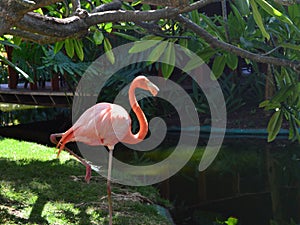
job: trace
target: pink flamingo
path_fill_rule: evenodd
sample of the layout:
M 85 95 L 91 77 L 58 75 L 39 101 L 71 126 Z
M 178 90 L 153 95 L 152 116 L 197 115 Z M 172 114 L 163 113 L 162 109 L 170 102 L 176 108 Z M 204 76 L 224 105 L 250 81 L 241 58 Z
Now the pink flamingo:
M 109 212 L 109 224 L 112 225 L 112 211 L 111 190 L 111 186 L 110 184 L 111 180 L 112 158 L 114 146 L 119 142 L 122 142 L 130 144 L 136 144 L 142 141 L 145 137 L 148 131 L 148 123 L 145 116 L 136 99 L 135 94 L 135 89 L 139 88 L 150 91 L 153 96 L 156 96 L 159 90 L 157 87 L 144 76 L 137 76 L 132 82 L 129 89 L 129 101 L 132 108 L 138 119 L 140 130 L 135 134 L 132 133 L 131 128 L 131 118 L 125 109 L 119 105 L 108 103 L 99 103 L 86 110 L 79 118 L 70 129 L 68 129 L 65 133 L 51 134 L 50 139 L 53 143 L 57 144 L 57 148 L 59 148 L 58 155 L 59 157 L 60 152 L 64 149 L 77 158 L 82 164 L 86 166 L 86 173 L 85 180 L 89 182 L 91 175 L 91 167 L 88 163 L 65 146 L 69 142 L 79 141 L 92 146 L 102 145 L 107 147 L 109 151 L 108 173 L 107 178 L 107 189 Z M 59 142 L 57 140 L 60 136 L 61 138 Z

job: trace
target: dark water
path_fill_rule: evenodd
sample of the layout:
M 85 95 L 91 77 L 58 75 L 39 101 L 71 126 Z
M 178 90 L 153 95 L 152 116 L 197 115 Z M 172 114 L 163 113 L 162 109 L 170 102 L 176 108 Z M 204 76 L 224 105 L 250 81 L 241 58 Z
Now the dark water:
M 24 105 L 12 104 L 6 104 L 1 103 L 0 106 L 0 136 L 13 138 L 27 141 L 31 141 L 36 142 L 41 144 L 52 145 L 49 139 L 50 133 L 56 133 L 63 132 L 71 126 L 71 118 L 69 115 L 70 109 L 66 108 L 40 107 Z
M 197 170 L 199 161 L 203 152 L 203 148 L 199 147 L 196 151 L 192 160 L 177 174 L 166 181 L 158 185 L 161 191 L 163 196 L 168 197 L 175 207 L 172 211 L 176 224 L 220 224 L 215 221 L 224 221 L 229 217 L 234 217 L 238 219 L 238 224 L 249 225 L 269 225 L 271 220 L 275 220 L 280 224 L 290 224 L 291 219 L 299 224 L 300 218 L 300 145 L 282 141 L 269 144 L 262 140 L 237 140 L 229 142 L 225 142 L 217 157 L 207 170 L 201 173 Z

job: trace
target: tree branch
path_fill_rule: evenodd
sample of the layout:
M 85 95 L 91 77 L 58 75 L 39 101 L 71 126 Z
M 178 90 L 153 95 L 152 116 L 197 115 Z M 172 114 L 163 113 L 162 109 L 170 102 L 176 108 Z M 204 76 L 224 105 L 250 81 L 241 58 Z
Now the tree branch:
M 16 22 L 16 27 L 20 30 L 46 36 L 53 37 L 66 38 L 71 36 L 75 36 L 79 33 L 87 32 L 88 26 L 77 16 L 73 16 L 63 19 L 51 17 L 44 16 L 37 13 L 27 13 L 17 24 Z
M 113 0 L 112 2 L 104 4 L 101 5 L 92 10 L 92 13 L 101 12 L 114 10 L 118 10 L 121 9 L 122 5 L 122 1 L 120 0 Z
M 62 0 L 33 0 L 35 1 L 29 0 L 8 0 L 4 1 L 0 0 L 0 36 L 9 31 L 9 29 L 15 25 L 15 23 L 19 21 L 26 13 L 38 8 L 61 1 Z
M 296 71 L 300 71 L 300 62 L 298 61 L 293 61 L 285 59 L 278 58 L 266 56 L 260 54 L 256 54 L 229 44 L 218 39 L 210 34 L 205 30 L 187 18 L 181 15 L 179 15 L 175 18 L 180 22 L 187 28 L 191 30 L 197 34 L 198 36 L 202 38 L 214 48 L 219 48 L 226 51 L 233 53 L 243 58 L 246 58 L 256 62 L 270 64 L 279 66 L 290 67 L 294 69 Z
M 23 39 L 36 43 L 41 44 L 41 45 L 56 42 L 61 41 L 65 39 L 66 38 L 59 38 L 46 36 L 25 31 L 16 29 L 11 29 L 9 33 L 9 34 L 17 36 L 22 38 Z
M 166 8 L 160 10 L 138 11 L 127 11 L 123 10 L 115 11 L 108 11 L 89 14 L 84 18 L 81 19 L 77 16 L 73 16 L 63 19 L 56 18 L 52 17 L 48 17 L 35 13 L 28 13 L 15 25 L 18 29 L 33 33 L 51 37 L 62 38 L 72 37 L 76 36 L 81 35 L 87 32 L 89 27 L 100 23 L 107 22 L 117 22 L 121 21 L 124 22 L 147 21 L 158 20 L 158 19 L 174 17 L 178 12 L 178 10 L 174 8 Z
M 200 0 L 182 9 L 171 8 L 167 8 L 159 10 L 143 11 L 117 11 L 116 9 L 121 8 L 121 0 L 115 0 L 111 3 L 97 7 L 89 14 L 85 11 L 80 10 L 80 6 L 78 0 L 72 0 L 73 6 L 73 10 L 76 10 L 75 15 L 64 19 L 60 19 L 52 17 L 47 17 L 36 13 L 30 12 L 34 9 L 58 2 L 63 0 L 34 0 L 35 4 L 29 4 L 30 6 L 26 7 L 22 5 L 17 9 L 9 10 L 8 5 L 0 1 L 0 35 L 11 32 L 8 30 L 12 27 L 17 27 L 19 33 L 24 30 L 24 34 L 30 32 L 35 34 L 35 37 L 40 34 L 43 40 L 51 40 L 51 37 L 60 39 L 62 38 L 75 37 L 86 33 L 89 27 L 104 22 L 119 22 L 117 21 L 129 22 L 150 21 L 167 18 L 171 18 L 180 13 L 188 12 L 197 9 L 214 2 L 218 2 L 221 0 Z M 11 14 L 1 17 L 1 9 L 6 10 L 6 12 L 15 12 L 18 16 L 12 16 Z M 12 0 L 12 2 L 17 1 L 25 1 L 23 0 Z M 114 11 L 106 11 L 108 10 L 116 10 Z M 17 32 L 12 30 L 15 34 Z

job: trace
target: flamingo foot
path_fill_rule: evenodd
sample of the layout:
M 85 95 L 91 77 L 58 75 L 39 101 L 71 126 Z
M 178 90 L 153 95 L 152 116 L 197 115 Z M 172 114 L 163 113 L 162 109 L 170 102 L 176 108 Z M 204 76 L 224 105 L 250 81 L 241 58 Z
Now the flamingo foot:
M 60 154 L 62 150 L 63 149 L 59 149 L 57 153 L 57 158 L 59 158 Z

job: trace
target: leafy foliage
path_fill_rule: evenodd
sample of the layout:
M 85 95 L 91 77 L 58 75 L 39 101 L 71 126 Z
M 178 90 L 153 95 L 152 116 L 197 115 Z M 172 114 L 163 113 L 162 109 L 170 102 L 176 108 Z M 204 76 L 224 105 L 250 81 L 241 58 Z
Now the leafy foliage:
M 85 71 L 90 63 L 86 62 L 74 62 L 67 56 L 61 52 L 59 52 L 55 54 L 51 47 L 50 49 L 44 49 L 44 55 L 42 58 L 43 65 L 38 68 L 44 71 L 48 71 L 49 74 L 56 73 L 56 74 L 65 75 L 76 85 L 80 77 Z M 70 81 L 68 85 L 71 85 Z
M 234 217 L 230 217 L 225 221 L 216 221 L 220 224 L 235 225 L 239 224 L 238 223 L 238 219 Z

